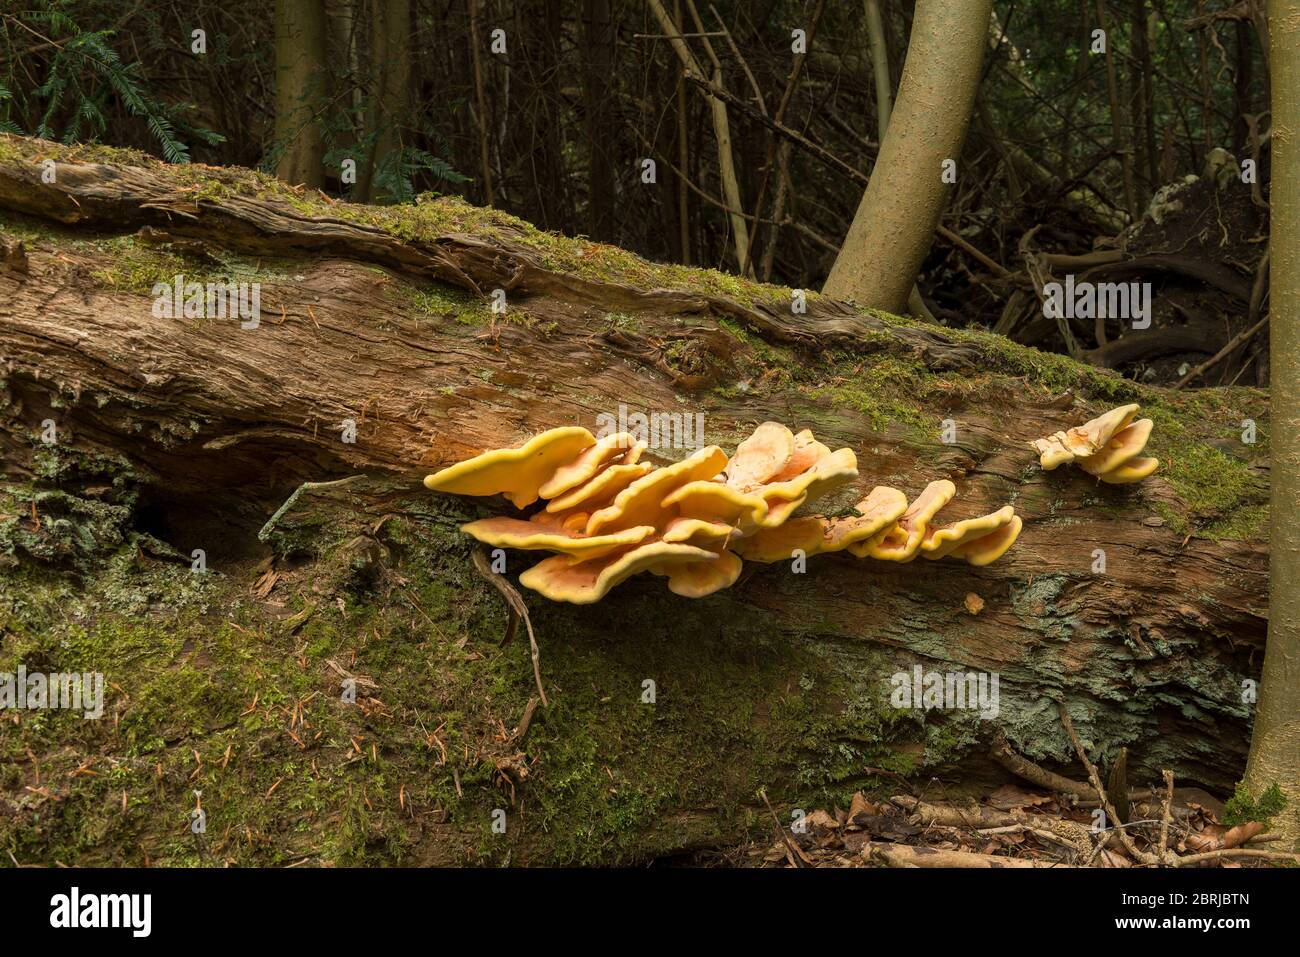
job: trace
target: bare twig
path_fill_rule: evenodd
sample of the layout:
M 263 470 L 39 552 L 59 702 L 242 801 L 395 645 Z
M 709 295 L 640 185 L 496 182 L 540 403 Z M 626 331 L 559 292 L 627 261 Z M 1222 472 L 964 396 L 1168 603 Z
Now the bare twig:
M 367 476 L 358 474 L 341 479 L 322 482 L 307 482 L 300 485 L 271 517 L 257 534 L 259 541 L 266 542 L 280 519 L 289 511 L 303 493 L 317 491 L 328 488 L 344 486 Z
M 1166 786 L 1166 792 L 1164 798 L 1159 841 L 1157 856 L 1163 861 L 1167 861 L 1172 855 L 1168 848 L 1168 832 L 1172 817 L 1172 808 L 1174 785 L 1173 773 L 1167 769 L 1162 771 L 1163 778 Z
M 807 866 L 803 859 L 801 851 L 794 845 L 783 827 L 764 790 L 760 789 L 758 793 L 769 811 L 778 834 L 784 843 L 797 868 L 803 868 Z
M 1091 784 L 1102 801 L 1109 820 L 1116 822 L 1117 826 L 1114 831 L 1122 845 L 1134 860 L 1146 864 L 1159 863 L 1152 856 L 1139 850 L 1129 834 L 1124 830 L 1120 818 L 1101 784 L 1096 768 L 1089 759 L 1076 732 L 1063 702 L 1058 702 L 1058 711 L 1061 722 L 1075 748 L 1077 755 L 1087 771 Z
M 492 571 L 490 563 L 484 549 L 480 547 L 472 552 L 473 563 L 481 575 L 493 585 L 504 598 L 509 608 L 524 621 L 529 638 L 533 670 L 541 702 L 544 707 L 550 707 L 545 693 L 540 672 L 540 653 L 526 605 L 518 592 L 503 576 Z

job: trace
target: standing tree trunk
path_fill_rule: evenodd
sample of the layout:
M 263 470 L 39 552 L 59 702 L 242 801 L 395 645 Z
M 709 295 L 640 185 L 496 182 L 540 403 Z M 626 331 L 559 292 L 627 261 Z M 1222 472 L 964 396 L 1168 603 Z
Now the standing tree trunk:
M 1137 204 L 1133 168 L 1133 159 L 1131 145 L 1125 142 L 1122 109 L 1112 47 L 1113 40 L 1108 27 L 1104 0 L 1097 0 L 1098 23 L 1105 36 L 1105 59 L 1107 75 L 1107 84 L 1113 140 L 1113 147 L 1120 155 L 1123 174 L 1125 207 L 1131 222 L 1137 216 Z M 1204 61 L 1201 68 L 1204 77 L 1205 66 Z
M 1300 318 L 1300 140 L 1300 0 L 1269 0 L 1272 77 L 1273 144 L 1271 185 L 1270 276 L 1270 370 L 1271 408 L 1276 420 L 1272 435 L 1269 625 L 1265 659 L 1245 781 L 1248 790 L 1256 797 L 1276 783 L 1288 799 L 1288 807 L 1277 824 L 1286 842 L 1300 841 L 1300 504 Z
M 377 185 L 380 172 L 388 166 L 393 177 L 400 177 L 400 154 L 403 147 L 402 126 L 409 109 L 411 65 L 410 36 L 411 31 L 410 0 L 376 0 L 372 14 L 371 68 L 372 86 L 366 129 L 367 134 L 375 137 L 357 184 L 357 198 L 363 202 L 393 198 L 393 191 Z
M 484 89 L 481 42 L 479 27 L 479 8 L 480 0 L 469 0 L 471 52 L 473 67 L 475 98 L 479 135 L 480 168 L 483 205 L 494 206 L 494 195 L 490 154 L 490 130 Z
M 738 269 L 743 269 L 748 261 L 749 235 L 735 167 L 728 114 L 725 102 L 717 96 L 709 95 L 709 102 L 718 152 L 719 176 L 732 230 Z M 706 77 L 705 73 L 682 37 L 683 30 L 674 24 L 659 0 L 647 0 L 651 10 L 670 42 L 684 69 L 698 77 Z M 711 80 L 714 87 L 720 88 L 722 84 L 721 68 L 715 57 Z
M 871 54 L 876 100 L 878 136 L 883 144 L 892 111 L 892 98 L 890 82 L 888 47 L 879 0 L 864 0 L 869 45 Z M 908 307 L 911 312 L 930 321 L 937 321 L 926 305 L 915 282 L 908 296 Z
M 615 177 L 608 153 L 608 137 L 613 125 L 609 107 L 612 102 L 609 87 L 613 69 L 614 41 L 609 0 L 584 0 L 584 22 L 586 53 L 586 73 L 584 89 L 587 143 L 589 154 L 589 221 L 588 228 L 592 238 L 604 242 L 614 242 Z
M 867 190 L 823 290 L 829 296 L 853 299 L 861 305 L 893 311 L 903 310 L 932 239 L 948 190 L 941 177 L 945 160 L 958 160 L 978 85 L 988 29 L 992 0 L 919 0 L 897 101 Z
M 324 144 L 322 130 L 312 102 L 325 75 L 327 18 L 323 0 L 275 0 L 275 45 L 276 95 L 275 142 L 282 150 L 276 166 L 276 175 L 287 182 L 315 187 L 322 185 Z
M 358 139 L 364 128 L 363 94 L 360 77 L 357 35 L 357 3 L 352 0 L 326 0 L 328 23 L 328 61 L 332 67 L 329 92 L 331 107 L 330 146 L 342 157 L 359 161 L 361 152 Z M 341 168 L 332 164 L 327 174 L 339 177 L 340 183 L 345 189 L 350 188 L 341 182 Z
M 883 144 L 886 133 L 892 108 L 892 96 L 887 39 L 880 7 L 879 0 L 864 0 L 868 38 L 874 83 L 877 112 L 877 126 L 879 138 Z

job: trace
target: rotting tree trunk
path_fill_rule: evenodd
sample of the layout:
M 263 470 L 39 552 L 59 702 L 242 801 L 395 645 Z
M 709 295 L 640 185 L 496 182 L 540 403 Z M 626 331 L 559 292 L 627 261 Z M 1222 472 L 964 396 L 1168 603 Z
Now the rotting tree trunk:
M 943 180 L 945 161 L 958 162 L 979 81 L 991 10 L 991 0 L 920 0 L 917 5 L 905 65 L 894 110 L 865 194 L 823 290 L 826 295 L 855 301 L 860 305 L 898 313 L 905 307 L 919 269 L 930 247 L 950 187 Z
M 1300 505 L 1300 441 L 1295 433 L 1300 426 L 1300 157 L 1300 1 L 1272 0 L 1268 7 L 1270 30 L 1274 137 L 1270 200 L 1270 386 L 1279 414 L 1279 427 L 1273 447 L 1270 566 L 1271 593 L 1268 638 L 1258 705 L 1245 783 L 1256 799 L 1271 785 L 1279 785 L 1289 802 L 1278 828 L 1288 843 L 1300 842 Z
M 1258 394 L 1201 392 L 1195 403 L 987 337 L 884 321 L 816 296 L 803 316 L 790 316 L 788 294 L 754 287 L 743 302 L 717 295 L 715 273 L 666 290 L 651 266 L 609 249 L 601 277 L 581 273 L 586 244 L 555 237 L 544 267 L 536 237 L 458 202 L 426 205 L 421 240 L 403 240 L 378 225 L 388 213 L 303 198 L 244 172 L 60 162 L 56 184 L 42 184 L 38 157 L 59 154 L 54 143 L 0 139 L 0 209 L 75 228 L 74 238 L 123 237 L 111 251 L 39 228 L 0 276 L 0 353 L 5 358 L 0 443 L 8 482 L 40 480 L 38 434 L 49 417 L 71 449 L 125 458 L 144 498 L 160 509 L 229 508 L 230 536 L 248 538 L 298 484 L 362 472 L 416 490 L 425 472 L 558 425 L 588 424 L 619 410 L 705 413 L 707 441 L 731 448 L 758 422 L 775 418 L 857 451 L 863 484 L 889 483 L 914 494 L 938 476 L 957 482 L 954 519 L 1014 503 L 1026 526 L 1013 551 L 986 569 L 943 561 L 901 565 L 819 555 L 800 576 L 783 565 L 749 567 L 738 586 L 698 603 L 672 597 L 654 577 L 628 582 L 596 607 L 552 606 L 526 591 L 543 647 L 543 671 L 567 734 L 593 732 L 573 710 L 598 690 L 587 671 L 602 661 L 631 689 L 653 676 L 676 739 L 653 774 L 671 775 L 696 796 L 653 818 L 666 832 L 731 800 L 748 805 L 760 785 L 786 806 L 812 786 L 853 787 L 884 763 L 971 786 L 1004 776 L 988 755 L 994 727 L 1021 753 L 1079 776 L 1052 700 L 1065 700 L 1093 754 L 1107 760 L 1127 745 L 1131 781 L 1143 787 L 1168 766 L 1186 783 L 1227 790 L 1244 769 L 1250 712 L 1240 701 L 1241 680 L 1257 676 L 1265 629 L 1267 553 L 1252 531 L 1216 543 L 1180 524 L 1217 518 L 1179 489 L 1208 493 L 1249 466 L 1216 449 L 1229 425 L 1267 415 Z M 1137 397 L 1159 418 L 1154 449 L 1168 464 L 1139 487 L 1102 487 L 1074 467 L 1042 474 L 1027 443 L 1115 405 L 1117 396 Z M 148 292 L 115 278 L 133 254 L 163 256 L 162 273 L 236 261 L 262 273 L 261 324 L 155 318 Z M 888 700 L 890 675 L 920 665 L 940 671 L 989 670 L 1001 675 L 1001 716 L 991 722 L 931 713 L 911 725 L 873 717 Z M 753 718 L 738 725 L 723 700 L 685 690 L 708 674 Z M 474 297 L 505 289 L 510 307 L 499 321 Z M 458 587 L 475 580 L 466 549 L 456 558 Z M 430 288 L 470 303 L 428 309 Z M 620 752 L 619 774 L 649 774 L 628 752 Z M 958 423 L 957 444 L 937 441 L 946 418 Z M 356 443 L 340 440 L 344 420 L 356 422 Z M 973 616 L 962 602 L 972 592 L 986 604 Z M 251 528 L 234 520 L 240 509 L 257 513 Z M 453 519 L 483 506 L 451 503 Z
M 322 162 L 324 154 L 322 127 L 316 113 L 316 101 L 323 93 L 322 84 L 326 75 L 326 50 L 327 18 L 323 0 L 275 0 L 275 80 L 276 90 L 275 143 L 282 151 L 276 164 L 276 176 L 290 183 L 320 186 L 323 180 Z

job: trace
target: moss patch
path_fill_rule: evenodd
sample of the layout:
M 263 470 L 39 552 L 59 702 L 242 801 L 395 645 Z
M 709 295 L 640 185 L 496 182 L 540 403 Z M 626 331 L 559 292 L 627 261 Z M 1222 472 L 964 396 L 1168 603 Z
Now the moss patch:
M 809 634 L 782 633 L 740 593 L 683 606 L 652 579 L 627 584 L 597 609 L 532 603 L 553 707 L 538 710 L 522 742 L 512 736 L 534 690 L 526 640 L 499 647 L 506 619 L 499 595 L 474 572 L 457 525 L 477 512 L 456 500 L 384 499 L 382 529 L 351 487 L 333 498 L 305 498 L 285 517 L 271 541 L 281 579 L 264 600 L 250 590 L 262 572 L 252 559 L 195 574 L 188 563 L 154 559 L 130 542 L 99 561 L 77 582 L 25 563 L 0 573 L 0 670 L 102 671 L 109 681 L 104 719 L 92 722 L 67 712 L 16 711 L 2 715 L 0 846 L 25 863 L 198 865 L 638 862 L 694 845 L 733 842 L 766 825 L 755 794 L 763 786 L 777 807 L 821 807 L 863 785 L 868 765 L 910 772 L 951 757 L 944 731 L 888 709 L 883 691 L 861 676 L 880 672 L 879 653 Z M 339 670 L 363 678 L 357 704 L 344 702 Z M 191 814 L 202 804 L 207 829 L 191 833 Z M 497 809 L 506 812 L 505 835 L 491 827 Z

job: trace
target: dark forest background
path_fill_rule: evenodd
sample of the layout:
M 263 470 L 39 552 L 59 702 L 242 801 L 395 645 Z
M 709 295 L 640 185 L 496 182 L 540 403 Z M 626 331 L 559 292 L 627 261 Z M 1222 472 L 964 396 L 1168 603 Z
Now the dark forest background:
M 181 3 L 152 0 L 29 0 L 0 14 L 0 127 L 50 139 L 134 147 L 176 162 L 250 165 L 358 202 L 413 202 L 421 192 L 453 193 L 512 212 L 544 228 L 617 244 L 653 259 L 738 271 L 707 95 L 686 77 L 647 0 L 245 0 Z M 1264 312 L 1268 145 L 1266 27 L 1258 0 L 997 0 L 984 70 L 957 185 L 917 284 L 931 315 L 944 323 L 987 328 L 1148 381 L 1177 382 L 1239 338 L 1230 354 L 1195 376 L 1194 384 L 1267 383 L 1266 337 L 1242 336 Z M 725 87 L 739 190 L 753 243 L 748 269 L 761 280 L 820 289 L 856 209 L 879 147 L 877 103 L 864 0 L 662 0 L 699 61 Z M 1157 284 L 1154 334 L 1121 339 L 1118 324 L 1081 322 L 1067 343 L 1034 294 L 1048 278 L 1091 269 L 1096 279 L 1143 279 Z M 912 3 L 881 0 L 890 87 L 896 91 L 909 36 Z M 287 142 L 299 143 L 306 123 L 312 132 L 306 173 L 286 158 Z M 325 67 L 285 71 L 285 58 L 315 46 Z M 340 172 L 349 157 L 358 163 L 358 183 L 343 183 Z M 1254 184 L 1242 180 L 1240 163 L 1251 158 L 1259 170 Z M 806 32 L 808 56 L 792 53 L 794 30 Z M 645 158 L 656 160 L 656 183 L 642 182 Z M 1106 28 L 1107 53 L 1094 52 L 1097 28 Z

